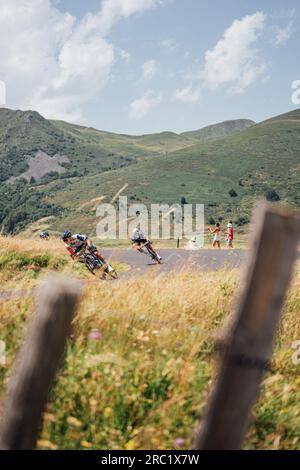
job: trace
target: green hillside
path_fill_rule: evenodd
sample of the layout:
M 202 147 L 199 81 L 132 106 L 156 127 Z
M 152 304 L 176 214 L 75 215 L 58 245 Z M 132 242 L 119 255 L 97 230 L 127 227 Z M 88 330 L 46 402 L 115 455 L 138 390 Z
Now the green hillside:
M 179 136 L 173 133 L 166 133 L 138 137 L 115 134 L 81 126 L 72 125 L 61 121 L 48 121 L 36 112 L 30 111 L 23 112 L 0 108 L 0 225 L 4 234 L 22 230 L 30 223 L 42 217 L 63 215 L 64 207 L 52 203 L 53 187 L 48 184 L 55 180 L 55 193 L 66 187 L 75 177 L 81 180 L 87 176 L 106 172 L 119 168 L 128 167 L 145 158 L 163 156 L 169 151 L 173 151 L 196 143 L 192 138 Z M 34 173 L 35 158 L 39 159 L 39 169 L 38 176 L 43 170 L 43 176 L 38 178 Z M 23 179 L 28 171 L 30 161 L 32 177 L 27 181 Z M 62 161 L 57 172 L 57 164 L 50 165 L 51 160 Z M 17 178 L 14 184 L 7 184 L 13 176 Z
M 154 156 L 193 144 L 195 142 L 189 137 L 184 138 L 171 133 L 141 137 L 126 136 L 98 131 L 94 129 L 73 125 L 58 121 L 49 121 L 45 119 L 36 112 L 31 111 L 23 112 L 0 108 L 0 181 L 4 181 L 13 175 L 18 176 L 27 169 L 27 163 L 30 156 L 34 156 L 38 151 L 42 151 L 52 157 L 56 154 L 66 155 L 71 163 L 65 163 L 65 177 L 80 176 L 97 173 L 115 168 L 127 166 L 146 156 Z
M 254 203 L 261 196 L 273 200 L 277 199 L 299 207 L 300 166 L 298 149 L 300 145 L 300 109 L 255 125 L 246 120 L 246 129 L 236 133 L 243 120 L 238 120 L 231 128 L 232 135 L 221 138 L 225 123 L 220 123 L 219 135 L 213 141 L 205 129 L 201 139 L 207 134 L 207 142 L 198 142 L 202 131 L 180 135 L 170 132 L 141 136 L 120 135 L 58 121 L 48 121 L 35 112 L 23 112 L 0 109 L 0 167 L 1 171 L 0 194 L 0 223 L 4 232 L 16 232 L 24 229 L 32 222 L 47 216 L 54 216 L 49 223 L 49 230 L 59 230 L 66 226 L 76 230 L 94 231 L 96 224 L 94 199 L 102 197 L 107 203 L 118 190 L 127 184 L 126 194 L 130 202 L 180 203 L 183 197 L 189 203 L 205 203 L 207 220 L 232 217 L 240 224 L 247 223 Z M 30 157 L 34 158 L 39 150 L 50 156 L 66 156 L 68 160 L 61 163 L 63 174 L 48 172 L 41 179 L 17 180 L 14 184 L 6 183 L 11 176 L 21 176 L 27 170 Z
M 246 129 L 254 125 L 255 123 L 254 121 L 243 119 L 238 120 L 230 120 L 226 121 L 216 124 L 204 127 L 204 128 L 199 130 L 186 132 L 181 135 L 194 138 L 201 142 L 205 142 L 209 140 L 213 140 L 226 137 L 230 135 L 233 135 Z
M 128 183 L 127 193 L 130 202 L 144 202 L 148 204 L 152 202 L 179 203 L 184 196 L 188 203 L 205 203 L 207 220 L 231 217 L 240 225 L 248 222 L 255 201 L 260 198 L 277 199 L 284 203 L 299 207 L 300 203 L 300 161 L 299 157 L 300 139 L 300 120 L 293 119 L 295 113 L 291 113 L 291 119 L 276 119 L 263 122 L 231 137 L 197 145 L 171 153 L 159 159 L 150 158 L 131 167 L 129 171 L 125 168 L 86 178 L 84 181 L 74 180 L 62 191 L 58 192 L 54 199 L 57 203 L 69 208 L 70 214 L 76 207 L 75 194 L 83 201 L 106 194 L 108 200 L 118 188 Z M 78 220 L 81 225 L 84 219 L 91 230 L 96 222 L 94 212 L 79 211 L 80 215 Z M 71 214 L 67 222 L 79 229 Z
M 296 110 L 291 111 L 269 119 L 266 121 L 264 122 L 268 122 L 276 120 L 281 120 L 279 121 L 286 120 L 290 120 L 288 121 L 295 120 L 300 120 L 300 109 L 296 109 Z

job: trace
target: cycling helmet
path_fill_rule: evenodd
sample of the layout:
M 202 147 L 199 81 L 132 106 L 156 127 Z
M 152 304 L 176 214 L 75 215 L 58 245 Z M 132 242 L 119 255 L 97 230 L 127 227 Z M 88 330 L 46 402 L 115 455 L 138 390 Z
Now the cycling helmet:
M 72 234 L 70 231 L 66 230 L 63 232 L 63 233 L 62 237 L 61 237 L 63 241 L 65 241 L 69 238 L 71 238 Z

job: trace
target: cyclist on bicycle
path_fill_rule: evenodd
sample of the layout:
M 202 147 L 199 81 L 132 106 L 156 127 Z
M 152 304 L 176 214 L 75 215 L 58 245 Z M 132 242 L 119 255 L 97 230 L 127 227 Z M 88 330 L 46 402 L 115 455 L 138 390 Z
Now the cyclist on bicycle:
M 131 238 L 132 243 L 132 247 L 137 250 L 140 251 L 142 246 L 147 244 L 148 249 L 152 251 L 154 253 L 156 253 L 158 259 L 161 261 L 162 259 L 156 252 L 151 242 L 146 236 L 142 230 L 138 227 L 137 227 L 133 230 Z
M 70 254 L 73 259 L 78 258 L 84 253 L 87 248 L 91 250 L 96 257 L 106 265 L 108 264 L 103 256 L 99 251 L 96 246 L 92 244 L 91 240 L 84 234 L 76 234 L 72 235 L 71 231 L 66 230 L 61 237 L 65 244 L 67 250 Z

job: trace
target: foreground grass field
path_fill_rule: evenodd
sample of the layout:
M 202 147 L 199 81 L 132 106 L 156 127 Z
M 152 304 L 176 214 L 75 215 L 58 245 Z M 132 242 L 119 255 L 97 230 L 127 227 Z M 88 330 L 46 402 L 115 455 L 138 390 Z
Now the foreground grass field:
M 195 427 L 203 412 L 209 389 L 216 372 L 217 357 L 214 348 L 214 339 L 226 323 L 232 310 L 233 300 L 240 283 L 240 271 L 222 271 L 214 273 L 177 274 L 153 278 L 145 277 L 114 282 L 96 282 L 86 276 L 83 296 L 57 379 L 46 409 L 38 447 L 42 449 L 161 449 L 186 448 L 190 447 Z M 299 315 L 300 311 L 300 269 L 297 267 L 276 341 L 271 370 L 266 373 L 260 398 L 254 409 L 245 444 L 246 449 L 300 449 L 300 413 L 299 409 L 300 391 L 300 365 L 293 364 L 292 357 L 295 352 L 292 348 L 293 341 L 300 339 Z M 0 277 L 2 290 L 7 286 L 21 288 L 34 285 L 48 270 L 65 271 L 81 278 L 84 274 L 73 269 L 59 244 L 49 261 L 49 245 L 37 242 L 27 247 L 27 242 L 14 239 L 2 239 L 0 254 Z M 29 320 L 34 311 L 34 300 L 28 297 L 0 302 L 0 339 L 6 342 L 7 356 L 6 366 L 0 367 L 1 390 L 2 394 Z

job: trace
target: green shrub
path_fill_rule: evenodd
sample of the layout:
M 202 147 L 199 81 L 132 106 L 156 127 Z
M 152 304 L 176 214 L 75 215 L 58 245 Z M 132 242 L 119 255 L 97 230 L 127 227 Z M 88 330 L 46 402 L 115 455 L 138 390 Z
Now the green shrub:
M 5 268 L 9 266 L 12 269 L 19 270 L 27 266 L 31 266 L 31 267 L 40 269 L 48 267 L 51 259 L 51 254 L 36 255 L 32 255 L 25 253 L 9 253 L 4 255 L 0 256 L 0 270 Z
M 237 197 L 238 195 L 234 189 L 232 189 L 227 193 L 231 196 L 229 197 Z
M 247 224 L 251 221 L 250 220 L 248 217 L 244 217 L 242 216 L 238 218 L 235 222 L 236 225 L 238 226 L 242 226 Z
M 276 191 L 274 190 L 269 190 L 265 193 L 265 197 L 267 201 L 271 202 L 275 202 L 280 200 L 280 198 Z

